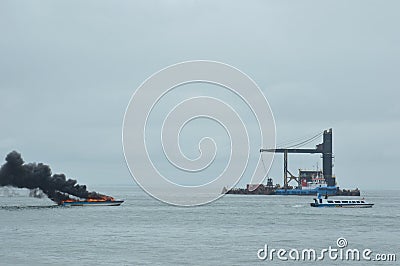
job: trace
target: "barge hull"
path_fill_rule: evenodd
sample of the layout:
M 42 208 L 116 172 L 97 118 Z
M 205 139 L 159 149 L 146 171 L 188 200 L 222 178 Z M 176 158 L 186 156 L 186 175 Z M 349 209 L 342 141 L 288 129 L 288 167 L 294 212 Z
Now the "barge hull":
M 246 188 L 235 188 L 228 191 L 224 190 L 223 189 L 223 193 L 230 194 L 254 195 L 295 195 L 314 196 L 318 194 L 333 196 L 360 196 L 360 190 L 356 189 L 352 190 L 340 189 L 336 186 L 320 187 L 313 189 L 304 190 L 300 189 L 288 189 L 268 188 L 262 185 L 253 190 Z

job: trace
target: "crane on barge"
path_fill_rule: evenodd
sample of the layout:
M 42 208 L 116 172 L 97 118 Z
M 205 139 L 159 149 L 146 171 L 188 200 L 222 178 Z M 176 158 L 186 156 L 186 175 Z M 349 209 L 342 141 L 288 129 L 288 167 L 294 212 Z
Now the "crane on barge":
M 283 153 L 284 155 L 283 167 L 284 181 L 284 189 L 287 190 L 290 182 L 294 180 L 298 183 L 298 187 L 302 186 L 301 185 L 301 174 L 298 176 L 294 176 L 288 169 L 288 153 L 307 154 L 311 154 L 322 153 L 322 173 L 326 182 L 328 187 L 332 187 L 336 186 L 335 178 L 332 173 L 333 173 L 333 160 L 332 137 L 332 128 L 324 131 L 323 134 L 323 143 L 316 145 L 316 148 L 312 149 L 307 148 L 303 149 L 286 147 L 288 148 L 264 149 L 260 149 L 260 152 L 268 152 Z M 315 139 L 321 135 L 321 132 L 315 136 L 302 142 L 291 146 L 293 147 L 302 145 L 307 143 Z

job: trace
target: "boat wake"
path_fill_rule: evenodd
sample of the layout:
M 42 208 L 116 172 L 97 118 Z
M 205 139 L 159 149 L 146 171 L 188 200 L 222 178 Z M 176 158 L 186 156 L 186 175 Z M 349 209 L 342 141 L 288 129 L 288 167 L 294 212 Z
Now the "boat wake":
M 30 206 L 26 206 L 20 205 L 22 206 L 0 206 L 0 210 L 16 211 L 20 210 L 35 209 L 46 209 L 57 208 L 60 206 L 56 205 L 48 205 Z

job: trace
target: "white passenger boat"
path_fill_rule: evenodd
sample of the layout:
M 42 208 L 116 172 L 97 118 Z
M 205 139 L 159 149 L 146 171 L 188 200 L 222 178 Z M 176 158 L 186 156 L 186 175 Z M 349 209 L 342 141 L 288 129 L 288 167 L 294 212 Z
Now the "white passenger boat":
M 326 196 L 323 198 L 320 193 L 319 195 L 318 193 L 317 198 L 314 198 L 314 202 L 313 202 L 309 204 L 313 207 L 333 207 L 354 208 L 371 208 L 374 204 L 366 202 L 364 199 L 345 199 L 347 200 L 341 199 L 330 199 Z

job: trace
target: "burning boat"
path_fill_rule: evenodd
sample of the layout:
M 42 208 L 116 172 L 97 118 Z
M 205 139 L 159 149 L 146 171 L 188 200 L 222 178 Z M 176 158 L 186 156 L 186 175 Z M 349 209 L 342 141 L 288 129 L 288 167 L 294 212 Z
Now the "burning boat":
M 119 206 L 125 201 L 121 200 L 115 200 L 113 197 L 99 194 L 96 194 L 99 196 L 95 198 L 83 198 L 85 199 L 79 198 L 73 198 L 69 196 L 65 199 L 58 202 L 58 205 L 63 206 Z
M 125 201 L 121 200 L 115 200 L 112 198 L 110 199 L 94 199 L 74 200 L 70 199 L 63 201 L 61 201 L 59 205 L 62 206 L 119 206 Z
M 50 199 L 61 206 L 120 206 L 124 201 L 120 200 L 116 200 L 112 197 L 92 191 L 88 191 L 86 185 L 79 185 L 75 179 L 67 179 L 64 174 L 52 174 L 50 167 L 42 163 L 25 163 L 21 156 L 21 154 L 15 151 L 11 151 L 6 157 L 6 163 L 0 167 L 0 186 L 10 186 L 20 188 L 26 188 L 31 190 L 31 196 L 35 197 L 40 196 L 44 193 Z

